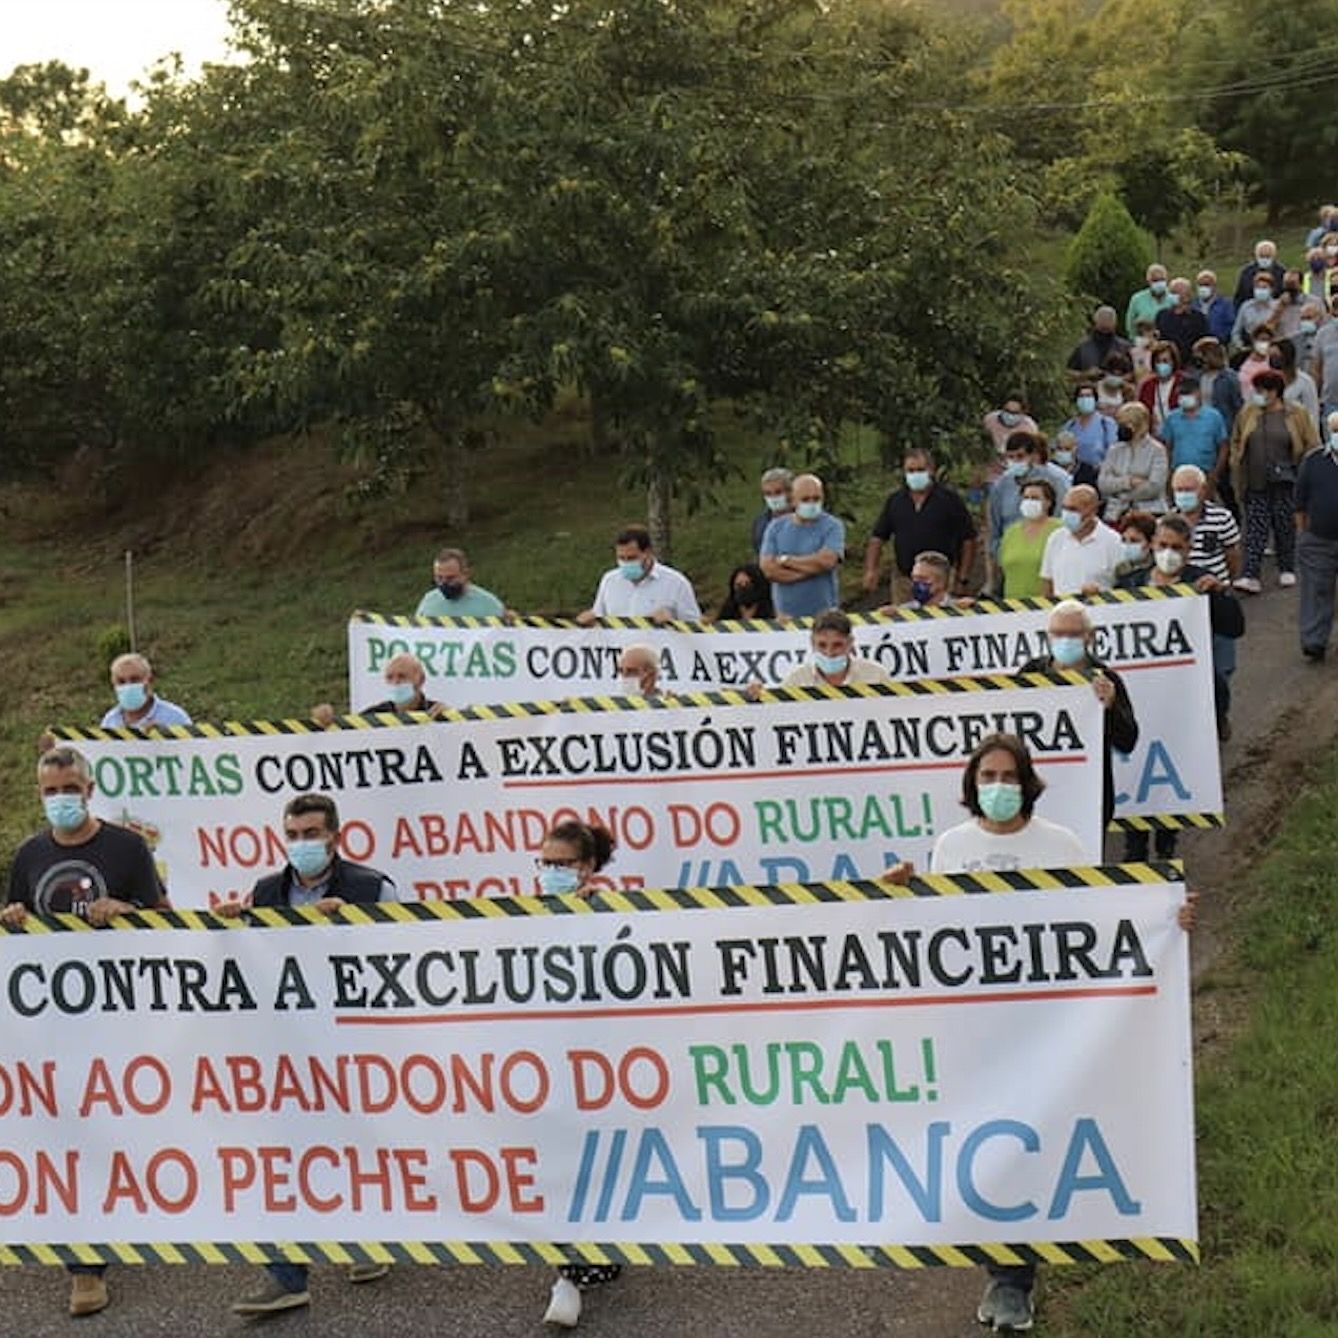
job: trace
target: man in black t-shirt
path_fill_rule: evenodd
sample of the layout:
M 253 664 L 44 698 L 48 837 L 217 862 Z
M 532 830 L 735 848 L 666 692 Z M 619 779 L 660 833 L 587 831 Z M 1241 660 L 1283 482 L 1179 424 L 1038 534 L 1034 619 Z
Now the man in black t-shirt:
M 932 550 L 946 555 L 953 568 L 950 595 L 967 594 L 974 561 L 976 538 L 975 524 L 960 494 L 936 480 L 933 456 L 927 449 L 915 447 L 907 451 L 903 460 L 905 486 L 888 496 L 866 547 L 863 585 L 866 592 L 872 592 L 879 584 L 882 548 L 889 540 L 894 546 L 894 572 L 890 603 L 897 604 L 905 601 L 897 586 L 897 573 L 904 584 L 909 582 L 913 564 L 920 553 Z
M 41 914 L 75 913 L 97 927 L 105 926 L 113 916 L 160 905 L 165 899 L 149 848 L 138 834 L 95 818 L 87 807 L 94 787 L 87 759 L 73 747 L 56 747 L 42 754 L 37 767 L 38 790 L 49 829 L 26 840 L 16 852 L 1 920 L 5 926 L 20 927 L 31 910 Z M 68 1265 L 73 1280 L 68 1312 L 75 1317 L 99 1312 L 109 1304 L 103 1265 Z
M 42 914 L 73 913 L 101 928 L 112 916 L 159 905 L 165 898 L 150 850 L 139 834 L 94 818 L 87 806 L 94 787 L 87 759 L 73 747 L 55 747 L 42 755 L 37 766 L 38 790 L 49 828 L 31 837 L 19 847 L 12 866 L 5 908 L 0 917 L 7 926 L 21 925 L 29 910 Z

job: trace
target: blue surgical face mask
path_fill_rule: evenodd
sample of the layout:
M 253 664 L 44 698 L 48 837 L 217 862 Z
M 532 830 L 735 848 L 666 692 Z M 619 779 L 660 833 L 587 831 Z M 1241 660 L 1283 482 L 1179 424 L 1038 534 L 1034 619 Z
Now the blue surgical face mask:
M 556 896 L 569 894 L 577 891 L 582 882 L 579 870 L 565 866 L 544 865 L 540 868 L 538 878 L 542 896 Z
M 1333 453 L 1338 454 L 1338 431 L 1330 434 L 1328 441 L 1328 448 Z
M 1207 285 L 1199 285 L 1197 289 L 1198 296 L 1201 301 L 1207 302 L 1211 300 L 1214 294 L 1214 287 Z
M 1315 333 L 1317 329 L 1317 323 L 1314 319 L 1304 318 L 1299 323 L 1300 330 L 1303 334 L 1310 335 Z
M 1175 489 L 1173 493 L 1173 498 L 1176 509 L 1181 512 L 1192 512 L 1198 508 L 1200 500 L 1198 490 Z
M 1085 640 L 1080 637 L 1059 636 L 1050 638 L 1049 643 L 1051 655 L 1055 662 L 1063 667 L 1071 667 L 1082 662 L 1086 654 Z
M 823 508 L 821 501 L 806 501 L 797 504 L 795 510 L 798 517 L 803 520 L 810 521 L 818 519 L 822 513 Z
M 1072 533 L 1077 531 L 1082 525 L 1085 519 L 1081 512 L 1066 507 L 1062 508 L 1061 515 L 1062 522 L 1067 530 Z
M 1122 546 L 1123 561 L 1132 564 L 1142 563 L 1146 559 L 1147 549 L 1144 543 L 1136 543 L 1125 541 Z
M 1001 409 L 999 412 L 999 419 L 1002 425 L 1008 427 L 1015 427 L 1021 420 L 1021 414 L 1017 412 Z
M 1173 374 L 1174 369 L 1173 364 L 1166 362 L 1158 362 L 1155 366 L 1155 371 L 1159 378 L 1164 379 L 1169 379 Z
M 644 566 L 640 560 L 633 560 L 623 561 L 619 560 L 618 569 L 621 575 L 627 580 L 634 583 L 640 581 L 646 574 Z
M 1076 406 L 1079 413 L 1085 415 L 1094 412 L 1096 405 L 1096 400 L 1094 395 L 1083 395 L 1076 398 Z
M 1188 411 L 1191 411 L 1198 408 L 1199 404 L 1199 396 L 1195 393 L 1190 392 L 1186 393 L 1182 393 L 1179 400 L 1179 407 Z
M 413 683 L 405 681 L 400 681 L 388 684 L 388 693 L 389 699 L 395 706 L 407 706 L 417 695 L 417 689 Z
M 789 508 L 789 500 L 787 494 L 764 494 L 764 500 L 767 507 L 772 513 L 779 513 L 785 511 Z
M 1251 393 L 1250 400 L 1253 407 L 1262 409 L 1267 407 L 1269 401 L 1266 393 L 1261 391 L 1256 391 Z
M 46 819 L 53 829 L 66 832 L 76 830 L 83 825 L 87 817 L 87 806 L 84 796 L 75 794 L 56 794 L 43 797 L 42 801 Z
M 983 815 L 991 821 L 1002 823 L 1009 822 L 1020 813 L 1022 806 L 1022 791 L 1020 785 L 1008 781 L 978 785 L 977 790 L 978 805 Z
M 1074 452 L 1070 450 L 1057 449 L 1051 452 L 1052 461 L 1056 464 L 1062 467 L 1066 467 L 1072 464 L 1074 459 Z
M 297 874 L 304 878 L 313 877 L 323 871 L 332 861 L 332 853 L 326 841 L 318 839 L 299 839 L 286 842 L 289 863 Z
M 830 677 L 835 677 L 845 672 L 849 665 L 849 655 L 829 656 L 825 655 L 815 650 L 812 657 L 815 667 L 823 674 Z
M 131 682 L 115 685 L 115 693 L 119 706 L 123 711 L 136 712 L 140 710 L 146 705 L 148 697 L 146 685 L 142 682 Z
M 926 490 L 930 486 L 931 478 L 929 471 L 923 470 L 907 470 L 904 475 L 907 487 L 912 491 L 918 492 Z
M 1020 478 L 1025 476 L 1029 471 L 1030 466 L 1027 460 L 1008 460 L 1005 467 L 1008 475 L 1014 478 Z
M 1159 297 L 1165 294 L 1167 290 L 1167 280 L 1152 280 L 1149 284 L 1149 289 L 1153 295 Z

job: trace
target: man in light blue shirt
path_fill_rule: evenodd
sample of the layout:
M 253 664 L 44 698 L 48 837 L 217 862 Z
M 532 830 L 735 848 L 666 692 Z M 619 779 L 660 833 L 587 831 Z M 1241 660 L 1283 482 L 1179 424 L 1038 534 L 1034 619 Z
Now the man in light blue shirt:
M 772 583 L 773 600 L 777 614 L 783 617 L 809 617 L 839 606 L 838 567 L 844 556 L 844 523 L 823 510 L 823 485 L 819 478 L 809 473 L 795 477 L 792 487 L 793 513 L 774 519 L 765 531 L 759 560 L 763 572 Z
M 1182 378 L 1178 407 L 1170 412 L 1162 426 L 1161 439 L 1171 453 L 1170 467 L 1172 472 L 1186 465 L 1198 466 L 1214 485 L 1219 481 L 1220 471 L 1225 465 L 1228 432 L 1224 418 L 1214 406 L 1202 404 L 1200 380 L 1191 373 Z
M 117 704 L 106 712 L 100 723 L 102 728 L 141 728 L 191 725 L 191 717 L 184 709 L 155 695 L 152 666 L 146 657 L 135 652 L 116 657 L 111 666 L 110 677 Z
M 473 584 L 470 579 L 471 572 L 465 552 L 455 548 L 445 548 L 439 552 L 433 563 L 434 588 L 422 597 L 416 611 L 416 617 L 502 617 L 506 611 L 502 601 L 488 590 Z

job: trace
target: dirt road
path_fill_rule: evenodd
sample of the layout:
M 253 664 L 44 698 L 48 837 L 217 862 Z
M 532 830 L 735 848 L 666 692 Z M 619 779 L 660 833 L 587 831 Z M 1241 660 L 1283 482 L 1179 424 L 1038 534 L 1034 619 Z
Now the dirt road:
M 956 1338 L 980 1332 L 972 1317 L 981 1282 L 975 1271 L 937 1270 L 920 1274 L 819 1271 L 799 1273 L 630 1270 L 619 1283 L 592 1298 L 579 1332 L 594 1338 L 884 1338 Z M 1223 750 L 1230 828 L 1185 839 L 1183 850 L 1193 882 L 1204 891 L 1202 922 L 1194 943 L 1196 971 L 1208 964 L 1227 939 L 1234 872 L 1251 860 L 1303 783 L 1306 768 L 1329 750 L 1338 731 L 1338 663 L 1316 666 L 1301 660 L 1295 634 L 1296 592 L 1273 590 L 1247 603 L 1248 632 L 1235 685 L 1234 738 Z M 380 1283 L 354 1288 L 330 1268 L 315 1273 L 312 1309 L 255 1326 L 282 1338 L 419 1338 L 438 1333 L 460 1338 L 513 1338 L 538 1334 L 549 1278 L 542 1270 L 402 1269 Z M 254 1331 L 228 1314 L 227 1305 L 256 1280 L 252 1269 L 153 1267 L 112 1271 L 113 1308 L 79 1324 L 78 1331 L 103 1338 L 230 1334 Z M 64 1317 L 67 1283 L 54 1269 L 0 1271 L 0 1333 L 16 1338 L 70 1332 L 72 1322 Z M 1200 1038 L 1221 1031 L 1221 1016 L 1200 1010 L 1195 1021 Z

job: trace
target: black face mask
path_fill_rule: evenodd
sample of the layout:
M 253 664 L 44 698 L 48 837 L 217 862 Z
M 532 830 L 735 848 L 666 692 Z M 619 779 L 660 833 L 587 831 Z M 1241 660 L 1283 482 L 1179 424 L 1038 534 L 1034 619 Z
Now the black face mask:
M 465 588 L 465 583 L 460 581 L 438 583 L 437 588 L 446 600 L 457 600 L 463 595 Z
M 1119 441 L 1126 442 L 1132 441 L 1133 437 L 1133 430 L 1128 426 L 1120 423 L 1117 427 L 1117 434 Z
M 749 583 L 734 587 L 734 597 L 736 604 L 743 606 L 751 606 L 759 603 L 759 591 L 755 585 Z

